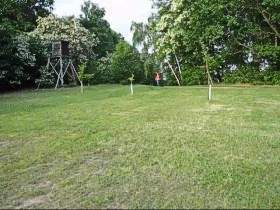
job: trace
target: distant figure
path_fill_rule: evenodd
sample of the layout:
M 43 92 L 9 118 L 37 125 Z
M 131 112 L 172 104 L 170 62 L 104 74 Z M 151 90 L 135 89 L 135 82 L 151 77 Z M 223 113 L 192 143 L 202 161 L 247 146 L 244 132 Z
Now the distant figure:
M 160 82 L 161 78 L 159 73 L 157 71 L 156 74 L 155 80 L 157 84 L 158 87 L 160 84 Z

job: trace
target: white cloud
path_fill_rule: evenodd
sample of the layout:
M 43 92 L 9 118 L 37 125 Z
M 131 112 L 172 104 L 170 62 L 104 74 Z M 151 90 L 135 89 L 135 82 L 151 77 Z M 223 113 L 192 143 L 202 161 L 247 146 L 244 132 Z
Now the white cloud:
M 97 3 L 101 7 L 105 8 L 106 12 L 105 20 L 108 20 L 114 30 L 120 33 L 125 37 L 127 41 L 131 42 L 132 35 L 130 31 L 130 26 L 132 21 L 141 22 L 146 22 L 152 11 L 151 6 L 151 0 L 92 0 L 92 2 Z M 84 1 L 82 0 L 55 0 L 55 8 L 54 13 L 60 16 L 67 16 L 72 15 L 79 16 L 81 6 Z

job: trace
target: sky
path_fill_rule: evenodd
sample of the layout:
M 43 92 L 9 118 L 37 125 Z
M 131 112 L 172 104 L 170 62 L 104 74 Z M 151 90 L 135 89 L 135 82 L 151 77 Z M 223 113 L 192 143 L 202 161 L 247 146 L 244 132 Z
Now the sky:
M 90 0 L 94 3 L 96 3 L 101 7 L 105 8 L 106 14 L 105 18 L 110 24 L 112 29 L 122 34 L 125 38 L 125 39 L 131 43 L 132 37 L 130 30 L 130 28 L 132 21 L 141 22 L 146 22 L 152 11 L 152 5 L 151 0 Z M 84 0 L 55 0 L 54 13 L 60 16 L 67 16 L 72 15 L 79 16 L 80 12 L 81 5 L 83 4 Z

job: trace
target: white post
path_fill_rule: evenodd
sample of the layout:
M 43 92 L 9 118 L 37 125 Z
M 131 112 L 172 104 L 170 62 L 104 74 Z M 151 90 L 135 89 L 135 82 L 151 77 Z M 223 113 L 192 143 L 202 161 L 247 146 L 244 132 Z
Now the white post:
M 208 96 L 208 100 L 211 101 L 212 99 L 212 86 L 213 85 L 209 84 L 209 89 Z
M 130 89 L 131 91 L 131 95 L 135 94 L 134 93 L 133 88 L 133 82 L 131 81 Z
M 81 84 L 81 92 L 83 95 L 84 92 L 83 83 L 82 79 L 80 82 Z

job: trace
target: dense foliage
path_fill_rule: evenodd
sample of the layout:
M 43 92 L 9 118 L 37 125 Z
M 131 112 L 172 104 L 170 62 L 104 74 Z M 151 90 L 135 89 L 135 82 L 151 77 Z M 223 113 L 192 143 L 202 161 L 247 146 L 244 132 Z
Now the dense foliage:
M 80 64 L 84 64 L 84 75 L 92 75 L 86 79 L 88 84 L 114 83 L 127 83 L 127 78 L 133 73 L 137 82 L 153 84 L 155 73 L 160 71 L 166 79 L 168 85 L 198 85 L 210 83 L 237 83 L 270 84 L 275 85 L 280 83 L 280 48 L 279 44 L 280 34 L 280 0 L 153 0 L 153 4 L 156 9 L 149 19 L 147 24 L 132 22 L 131 29 L 133 36 L 133 47 L 126 43 L 121 35 L 112 30 L 109 24 L 105 19 L 105 10 L 90 1 L 85 1 L 81 8 L 82 13 L 79 18 L 71 17 L 57 17 L 51 13 L 54 0 L 33 0 L 27 1 L 3 0 L 0 11 L 0 89 L 35 87 L 37 82 L 46 87 L 52 87 L 55 82 L 55 76 L 52 71 L 46 69 L 48 46 L 52 41 L 59 40 L 69 41 L 73 61 L 77 69 Z
M 239 82 L 275 84 L 279 73 L 280 49 L 279 44 L 280 18 L 279 14 L 280 8 L 280 0 L 253 0 L 253 1 L 241 0 L 154 0 L 154 5 L 157 9 L 156 13 L 152 15 L 146 27 L 139 23 L 133 23 L 134 27 L 138 25 L 138 30 L 134 30 L 134 40 L 138 45 L 139 41 L 144 45 L 148 37 L 153 40 L 151 48 L 155 51 L 151 56 L 156 56 L 157 60 L 163 64 L 167 76 L 171 83 L 177 80 L 177 84 L 202 84 L 207 83 L 207 78 L 211 78 L 215 82 Z M 244 71 L 248 72 L 241 77 L 244 79 L 229 79 Z M 268 75 L 270 76 L 249 76 L 250 74 Z M 143 35 L 141 28 L 148 28 Z M 200 75 L 204 68 L 206 76 Z
M 0 86 L 1 90 L 5 90 L 13 88 L 36 87 L 36 83 L 41 85 L 41 87 L 50 87 L 54 86 L 56 80 L 56 76 L 52 70 L 46 68 L 48 54 L 50 53 L 50 45 L 53 41 L 57 41 L 61 40 L 70 42 L 71 57 L 77 70 L 79 71 L 79 64 L 85 64 L 84 75 L 88 75 L 85 79 L 87 83 L 98 83 L 119 82 L 112 73 L 111 64 L 111 56 L 122 37 L 110 28 L 109 24 L 104 18 L 105 10 L 87 0 L 82 7 L 82 14 L 79 19 L 72 17 L 58 17 L 52 14 L 52 10 L 53 0 L 9 1 L 4 0 L 0 13 L 0 44 L 1 48 L 0 55 Z
M 134 78 L 136 82 L 140 82 L 143 81 L 144 75 L 143 68 L 143 64 L 141 60 L 140 55 L 136 50 L 136 49 L 131 46 L 127 43 L 127 42 L 123 41 L 117 45 L 116 50 L 112 56 L 112 62 L 111 66 L 113 73 L 114 80 L 115 82 L 119 82 L 119 81 L 124 84 L 128 84 L 128 78 L 133 74 L 134 74 Z
M 96 4 L 95 4 L 90 1 L 86 1 L 82 7 L 82 14 L 80 17 L 80 21 L 81 25 L 90 31 L 90 33 L 95 34 L 98 38 L 99 41 L 95 47 L 94 45 L 93 52 L 94 50 L 97 54 L 98 59 L 99 58 L 106 57 L 108 53 L 112 53 L 114 51 L 115 47 L 121 38 L 122 38 L 120 34 L 117 33 L 111 29 L 109 23 L 104 19 L 105 13 L 105 9 L 101 8 Z
M 37 28 L 30 34 L 38 38 L 47 46 L 54 41 L 61 40 L 65 41 L 69 41 L 70 45 L 70 49 L 73 60 L 77 62 L 84 62 L 89 59 L 94 58 L 95 53 L 92 49 L 97 45 L 98 39 L 94 33 L 90 33 L 88 30 L 81 26 L 77 20 L 73 17 L 65 18 L 58 18 L 53 15 L 49 15 L 48 17 L 43 18 L 39 18 L 37 22 Z
M 37 0 L 27 1 L 5 0 L 1 2 L 0 15 L 0 88 L 1 90 L 13 87 L 18 87 L 29 86 L 33 84 L 35 79 L 39 73 L 38 68 L 42 59 L 41 52 L 41 47 L 37 40 L 29 37 L 27 33 L 33 30 L 36 26 L 36 21 L 39 16 L 43 17 L 49 14 L 52 8 L 53 0 Z

